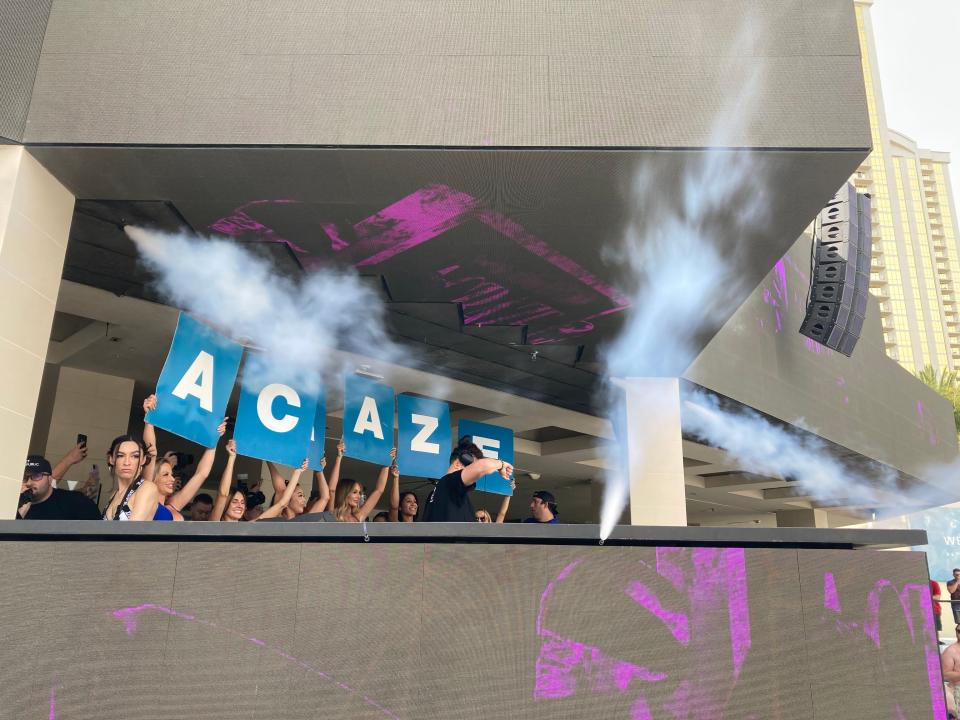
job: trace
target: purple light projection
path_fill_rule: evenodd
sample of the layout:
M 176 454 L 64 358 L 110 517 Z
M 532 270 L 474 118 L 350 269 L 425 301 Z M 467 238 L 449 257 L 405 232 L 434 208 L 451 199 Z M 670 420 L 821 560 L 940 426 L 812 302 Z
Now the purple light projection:
M 448 247 L 438 246 L 439 253 L 418 256 L 417 270 L 423 290 L 435 301 L 462 303 L 465 325 L 525 326 L 535 322 L 540 324 L 527 335 L 528 344 L 566 343 L 594 330 L 596 320 L 630 308 L 629 298 L 506 216 L 488 208 L 477 198 L 440 183 L 424 187 L 358 222 L 346 225 L 323 219 L 316 221 L 327 241 L 316 254 L 287 239 L 257 214 L 299 204 L 293 200 L 257 200 L 243 205 L 209 225 L 211 231 L 240 239 L 283 244 L 297 254 L 304 267 L 321 266 L 331 262 L 345 263 L 362 270 L 388 270 L 388 262 L 468 223 L 478 223 L 495 232 L 494 237 L 506 242 L 502 252 L 471 258 L 467 268 L 462 262 L 449 262 L 458 255 Z M 540 268 L 532 273 L 527 265 L 522 271 L 502 256 L 519 251 L 538 260 Z M 271 222 L 284 222 L 283 216 Z
M 917 408 L 918 425 L 921 431 L 926 436 L 928 443 L 932 448 L 938 445 L 938 435 L 936 427 L 932 420 L 927 416 L 925 406 L 922 401 L 917 401 Z
M 932 711 L 934 720 L 946 720 L 946 711 L 937 634 L 935 628 L 931 594 L 928 585 L 907 582 L 900 588 L 888 579 L 878 579 L 868 593 L 865 616 L 862 621 L 842 619 L 843 612 L 838 596 L 833 573 L 826 572 L 823 579 L 824 608 L 838 615 L 835 626 L 838 634 L 850 634 L 861 630 L 875 648 L 881 649 L 881 601 L 884 591 L 892 592 L 897 598 L 912 644 L 921 643 L 925 659 Z M 922 620 L 921 632 L 917 632 L 914 621 L 914 610 L 919 610 Z M 899 704 L 895 704 L 893 710 L 898 718 L 905 717 Z
M 736 690 L 753 646 L 744 549 L 736 548 L 671 548 L 657 547 L 655 568 L 643 561 L 637 563 L 639 577 L 613 578 L 598 562 L 579 557 L 562 569 L 541 594 L 535 629 L 542 643 L 535 667 L 533 698 L 539 702 L 553 702 L 586 694 L 623 697 L 625 716 L 633 720 L 713 718 L 735 718 Z M 904 642 L 913 646 L 924 660 L 933 720 L 945 720 L 946 712 L 930 594 L 924 584 L 908 583 L 900 587 L 886 579 L 876 580 L 856 606 L 864 613 L 855 619 L 845 615 L 834 572 L 823 573 L 823 614 L 818 627 L 816 615 L 807 614 L 805 625 L 817 634 L 822 630 L 856 652 L 883 675 L 901 672 L 879 653 L 884 635 L 889 648 L 901 650 Z M 588 597 L 618 589 L 643 615 L 624 619 L 624 628 L 643 629 L 643 636 L 657 643 L 670 636 L 681 656 L 670 652 L 644 655 L 642 646 L 634 649 L 646 662 L 618 657 L 589 641 L 574 638 L 573 634 L 587 632 L 572 619 Z M 885 717 L 898 718 L 905 715 L 899 699 L 891 695 L 880 701 L 888 704 Z M 888 593 L 897 598 L 898 613 L 888 606 L 881 616 L 881 601 Z M 897 617 L 904 621 L 897 629 Z M 690 662 L 676 662 L 682 656 Z M 712 677 L 703 673 L 709 667 Z
M 654 711 L 645 692 L 647 685 L 673 680 L 675 689 L 661 708 L 671 717 L 720 717 L 736 684 L 752 643 L 748 604 L 744 550 L 740 548 L 660 548 L 656 550 L 656 576 L 676 592 L 668 596 L 654 590 L 650 583 L 639 580 L 624 580 L 621 591 L 650 617 L 661 624 L 680 647 L 692 649 L 707 664 L 729 668 L 730 682 L 727 697 L 716 696 L 698 680 L 697 669 L 691 666 L 673 678 L 662 668 L 651 668 L 610 656 L 595 646 L 575 640 L 556 629 L 551 620 L 551 610 L 556 603 L 557 590 L 585 561 L 581 559 L 570 563 L 547 586 L 541 596 L 536 629 L 542 643 L 536 666 L 534 699 L 542 700 L 570 697 L 580 692 L 623 695 L 633 693 L 630 720 L 652 720 Z M 715 623 L 723 618 L 729 630 L 729 644 L 724 651 L 716 645 Z
M 112 611 L 110 615 L 123 622 L 125 632 L 132 637 L 136 632 L 140 614 L 145 611 L 156 611 L 189 622 L 193 622 L 233 634 L 286 660 L 297 664 L 307 672 L 317 676 L 346 692 L 357 697 L 369 706 L 373 707 L 392 720 L 401 720 L 394 712 L 358 690 L 328 674 L 293 656 L 280 647 L 268 644 L 264 641 L 229 628 L 225 628 L 214 623 L 189 614 L 179 612 L 174 609 L 151 603 L 147 603 L 139 605 L 121 608 Z M 54 701 L 53 691 L 51 691 L 51 709 Z

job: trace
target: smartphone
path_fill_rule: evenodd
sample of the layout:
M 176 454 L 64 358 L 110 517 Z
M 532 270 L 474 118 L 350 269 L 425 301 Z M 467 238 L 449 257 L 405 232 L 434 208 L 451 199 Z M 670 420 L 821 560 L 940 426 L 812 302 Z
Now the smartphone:
M 87 442 L 87 436 L 84 434 L 78 434 L 77 437 L 77 445 L 79 445 L 86 446 Z

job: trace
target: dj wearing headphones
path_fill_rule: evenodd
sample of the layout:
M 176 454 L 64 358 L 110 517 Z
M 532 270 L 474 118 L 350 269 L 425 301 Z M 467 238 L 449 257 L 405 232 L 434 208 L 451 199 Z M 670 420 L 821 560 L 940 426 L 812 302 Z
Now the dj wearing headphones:
M 556 500 L 553 494 L 547 491 L 541 490 L 533 493 L 533 497 L 530 506 L 532 517 L 526 518 L 523 523 L 557 524 L 559 512 Z
M 475 488 L 475 483 L 481 478 L 491 473 L 498 472 L 505 480 L 509 481 L 513 472 L 513 465 L 501 460 L 492 458 L 483 458 L 482 452 L 473 442 L 471 436 L 464 436 L 451 454 L 447 474 L 437 481 L 426 503 L 423 520 L 429 522 L 475 522 L 475 512 L 468 493 Z

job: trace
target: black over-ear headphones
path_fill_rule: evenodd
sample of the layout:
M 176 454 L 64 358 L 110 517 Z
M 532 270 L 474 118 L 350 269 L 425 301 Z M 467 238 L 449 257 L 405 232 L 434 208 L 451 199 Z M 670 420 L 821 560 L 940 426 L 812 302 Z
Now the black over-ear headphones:
M 467 436 L 463 438 L 462 437 L 457 449 L 459 462 L 465 467 L 466 467 L 473 463 L 476 459 L 468 447 L 472 444 L 472 437 Z

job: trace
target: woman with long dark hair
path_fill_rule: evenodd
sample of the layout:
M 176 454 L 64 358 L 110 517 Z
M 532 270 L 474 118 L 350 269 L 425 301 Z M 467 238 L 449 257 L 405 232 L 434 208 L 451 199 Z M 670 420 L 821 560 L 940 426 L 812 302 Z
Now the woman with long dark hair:
M 104 520 L 134 521 L 153 520 L 159 503 L 159 491 L 155 484 L 144 479 L 143 472 L 144 467 L 150 460 L 145 443 L 141 438 L 129 434 L 114 438 L 107 456 L 107 462 L 110 473 L 114 480 L 115 491 L 102 515 Z
M 415 493 L 411 491 L 400 493 L 399 488 L 400 472 L 395 464 L 391 468 L 392 478 L 390 504 L 388 514 L 389 522 L 416 522 L 419 506 L 418 500 Z
M 227 442 L 226 449 L 228 453 L 227 464 L 221 477 L 217 498 L 209 521 L 219 521 L 234 522 L 242 519 L 246 510 L 246 492 L 232 484 L 234 467 L 236 458 L 236 442 L 232 438 Z M 295 490 L 299 488 L 299 477 L 308 466 L 306 458 L 302 465 L 293 471 L 291 478 L 282 495 L 275 503 L 256 518 L 252 518 L 249 522 L 278 517 L 290 501 Z

